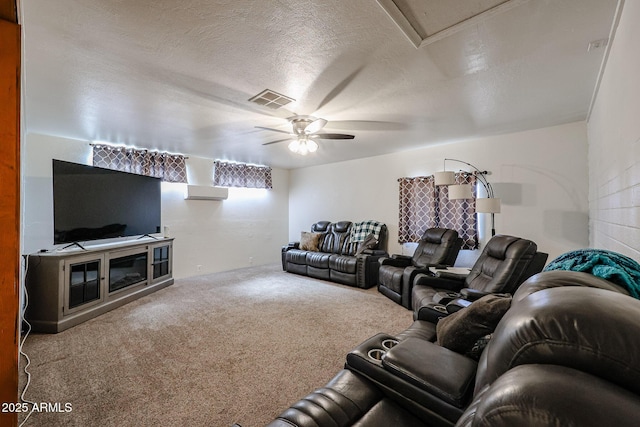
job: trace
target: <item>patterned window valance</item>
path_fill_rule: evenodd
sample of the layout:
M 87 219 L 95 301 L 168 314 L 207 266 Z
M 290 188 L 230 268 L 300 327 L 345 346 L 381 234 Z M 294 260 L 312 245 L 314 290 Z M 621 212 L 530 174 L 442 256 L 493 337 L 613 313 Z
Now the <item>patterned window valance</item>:
M 427 228 L 440 227 L 456 230 L 463 240 L 462 249 L 478 249 L 477 222 L 477 217 L 475 213 L 475 199 L 463 200 L 448 200 L 448 186 L 435 186 L 433 176 L 410 178 L 399 178 L 399 243 L 417 242 Z M 475 198 L 477 178 L 472 174 L 456 173 L 456 184 L 471 184 Z
M 260 166 L 238 163 L 225 162 L 216 160 L 214 163 L 214 185 L 224 187 L 234 187 L 257 188 L 272 189 L 272 179 L 271 168 L 267 166 Z
M 187 183 L 185 156 L 181 155 L 162 152 L 157 152 L 126 147 L 95 144 L 93 147 L 93 165 L 116 170 L 161 178 L 163 181 L 170 182 Z

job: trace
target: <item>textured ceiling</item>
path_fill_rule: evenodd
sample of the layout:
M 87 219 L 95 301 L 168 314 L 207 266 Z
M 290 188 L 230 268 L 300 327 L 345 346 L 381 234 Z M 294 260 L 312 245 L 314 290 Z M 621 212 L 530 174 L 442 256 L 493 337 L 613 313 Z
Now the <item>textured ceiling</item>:
M 26 131 L 86 140 L 112 142 L 213 158 L 293 168 L 377 155 L 444 142 L 555 125 L 586 118 L 605 49 L 587 50 L 589 42 L 608 37 L 618 0 L 530 0 L 474 24 L 426 46 L 415 48 L 379 3 L 372 0 L 283 0 L 271 1 L 233 0 L 22 0 L 21 5 L 24 48 L 24 102 Z M 304 157 L 288 152 L 287 142 L 262 146 L 284 136 L 255 126 L 291 130 L 286 118 L 294 114 L 311 115 L 329 120 L 324 131 L 354 133 L 354 140 L 321 140 L 318 152 Z M 430 25 L 439 26 L 436 17 L 490 7 L 500 1 L 397 1 L 408 5 L 421 4 L 417 16 L 429 16 Z M 296 100 L 276 111 L 248 101 L 266 88 Z

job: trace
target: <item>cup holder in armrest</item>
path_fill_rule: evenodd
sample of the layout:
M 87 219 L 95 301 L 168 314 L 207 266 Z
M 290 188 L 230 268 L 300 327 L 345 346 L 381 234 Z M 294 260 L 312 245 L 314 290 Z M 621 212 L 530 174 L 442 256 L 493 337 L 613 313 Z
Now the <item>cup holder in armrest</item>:
M 452 300 L 460 297 L 460 294 L 456 292 L 450 291 L 439 291 L 434 295 L 433 300 L 434 303 L 442 305 L 445 305 Z
M 445 305 L 437 303 L 429 303 L 419 309 L 417 318 L 421 320 L 425 320 L 435 324 L 442 318 L 447 316 L 449 314 Z
M 432 306 L 433 309 L 440 312 L 445 313 L 447 312 L 446 308 L 447 307 L 441 304 L 436 304 Z
M 399 343 L 398 342 L 396 339 L 386 339 L 382 341 L 382 347 L 387 350 L 388 350 L 392 348 Z
M 397 345 L 399 342 L 395 339 L 390 338 L 386 338 L 381 341 L 382 348 L 372 348 L 367 352 L 367 356 L 375 362 L 380 364 L 386 352 Z
M 375 348 L 377 349 L 373 349 L 369 350 L 367 354 L 369 358 L 370 358 L 376 362 L 380 363 L 381 362 L 383 357 L 386 352 L 385 350 Z
M 370 338 L 359 345 L 346 355 L 346 366 L 351 369 L 367 375 L 373 370 L 378 370 L 382 369 L 382 360 L 387 351 L 399 343 L 394 337 L 384 333 L 380 333 Z

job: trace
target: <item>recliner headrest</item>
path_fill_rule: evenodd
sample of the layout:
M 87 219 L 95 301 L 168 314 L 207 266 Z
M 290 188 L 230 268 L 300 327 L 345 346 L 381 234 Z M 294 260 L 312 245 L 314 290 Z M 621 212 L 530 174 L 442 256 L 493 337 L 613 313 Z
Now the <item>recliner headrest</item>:
M 494 258 L 502 260 L 506 259 L 507 255 L 507 251 L 512 244 L 517 241 L 521 240 L 520 238 L 512 236 L 504 235 L 497 235 L 492 237 L 487 244 L 486 249 L 488 255 Z
M 352 222 L 348 221 L 340 221 L 333 224 L 333 226 L 335 231 L 341 233 L 346 232 L 349 228 Z
M 437 244 L 441 243 L 442 239 L 444 235 L 448 230 L 443 228 L 430 228 L 426 230 L 420 240 L 424 240 L 430 243 L 437 243 Z
M 640 393 L 640 361 L 637 357 L 640 352 L 640 341 L 628 338 L 640 335 L 640 323 L 636 321 L 640 316 L 640 301 L 622 294 L 605 289 L 579 286 L 562 286 L 538 291 L 515 303 L 501 320 L 479 361 L 476 379 L 476 392 L 515 366 L 527 364 L 549 364 L 565 366 L 591 373 L 636 393 Z
M 628 291 L 622 287 L 614 283 L 584 272 L 572 271 L 555 270 L 541 272 L 534 275 L 529 278 L 518 288 L 513 297 L 514 302 L 522 300 L 529 295 L 544 289 L 568 286 L 578 286 L 599 288 L 608 290 L 626 295 L 630 295 Z
M 313 224 L 312 223 L 311 230 L 313 232 L 326 232 L 328 228 L 331 223 L 330 221 L 319 221 Z

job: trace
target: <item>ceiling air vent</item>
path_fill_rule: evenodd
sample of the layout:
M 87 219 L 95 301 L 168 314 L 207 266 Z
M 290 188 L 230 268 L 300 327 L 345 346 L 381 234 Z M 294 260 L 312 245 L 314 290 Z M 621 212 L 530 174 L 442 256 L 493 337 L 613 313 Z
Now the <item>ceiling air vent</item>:
M 272 109 L 277 109 L 294 101 L 295 100 L 286 96 L 273 91 L 268 89 L 266 89 L 260 93 L 249 99 L 249 101 L 265 106 Z

